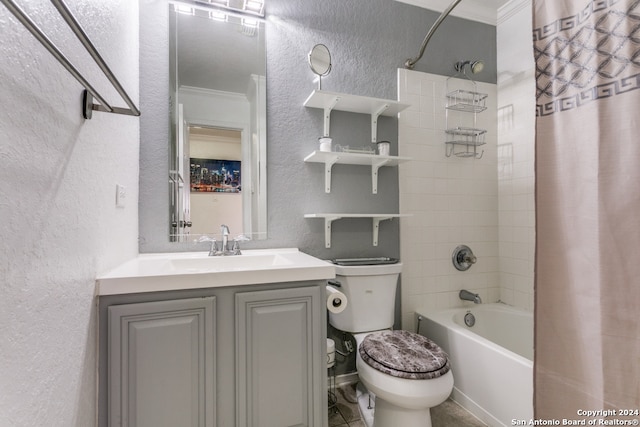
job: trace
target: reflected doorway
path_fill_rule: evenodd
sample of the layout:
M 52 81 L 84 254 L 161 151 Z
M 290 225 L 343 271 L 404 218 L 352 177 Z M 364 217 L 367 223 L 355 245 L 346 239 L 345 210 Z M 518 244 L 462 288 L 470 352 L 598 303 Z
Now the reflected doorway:
M 234 235 L 244 233 L 243 226 L 242 167 L 242 134 L 241 130 L 199 126 L 189 126 L 188 133 L 190 183 L 189 206 L 191 227 L 190 234 L 217 234 L 221 224 L 226 224 Z

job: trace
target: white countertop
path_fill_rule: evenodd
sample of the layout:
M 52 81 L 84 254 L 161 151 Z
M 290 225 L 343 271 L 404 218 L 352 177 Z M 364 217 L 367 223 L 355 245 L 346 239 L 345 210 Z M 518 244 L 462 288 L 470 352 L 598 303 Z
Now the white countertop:
M 268 283 L 289 282 L 330 279 L 335 277 L 335 269 L 332 264 L 301 252 L 296 248 L 279 249 L 243 250 L 242 255 L 209 257 L 207 252 L 191 252 L 142 254 L 97 278 L 97 295 L 108 295 L 233 286 L 238 286 Z

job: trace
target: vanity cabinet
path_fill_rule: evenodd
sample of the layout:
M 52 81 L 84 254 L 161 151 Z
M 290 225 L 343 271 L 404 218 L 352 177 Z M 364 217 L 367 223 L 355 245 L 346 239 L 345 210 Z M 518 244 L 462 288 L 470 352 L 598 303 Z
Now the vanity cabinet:
M 108 319 L 109 349 L 108 354 L 109 376 L 109 418 L 111 426 L 190 426 L 213 427 L 215 418 L 215 297 L 200 298 L 115 305 L 108 307 Z
M 321 374 L 325 367 L 326 352 L 321 345 L 323 317 L 320 310 L 321 300 L 320 287 L 238 293 L 236 297 L 237 357 L 237 418 L 239 426 L 321 426 L 325 409 L 320 394 L 326 395 Z
M 325 282 L 319 281 L 277 283 L 105 296 L 99 298 L 100 326 L 100 360 L 99 427 L 133 426 L 170 427 L 213 427 L 294 426 L 327 427 L 326 363 L 326 327 L 323 295 Z

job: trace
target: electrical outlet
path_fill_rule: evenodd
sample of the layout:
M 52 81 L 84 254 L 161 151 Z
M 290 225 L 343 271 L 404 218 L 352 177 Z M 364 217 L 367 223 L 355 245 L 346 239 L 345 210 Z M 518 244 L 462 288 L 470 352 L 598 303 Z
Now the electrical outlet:
M 118 184 L 116 186 L 116 207 L 124 208 L 125 206 L 126 194 L 126 187 Z

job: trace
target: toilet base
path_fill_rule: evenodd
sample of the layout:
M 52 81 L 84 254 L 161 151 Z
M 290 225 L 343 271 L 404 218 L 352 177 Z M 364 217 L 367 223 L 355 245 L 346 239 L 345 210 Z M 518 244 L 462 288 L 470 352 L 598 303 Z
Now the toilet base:
M 429 408 L 417 410 L 412 410 L 398 407 L 375 396 L 368 391 L 364 385 L 360 382 L 357 386 L 357 397 L 360 414 L 363 421 L 366 427 L 395 427 L 399 426 L 408 427 L 432 427 L 430 412 Z
M 377 397 L 374 418 L 374 427 L 395 427 L 399 426 L 412 427 L 432 427 L 430 412 L 429 408 L 414 410 L 399 407 L 392 404 Z
M 356 395 L 358 404 L 358 408 L 361 416 L 361 418 L 365 425 L 365 427 L 373 427 L 373 422 L 375 406 L 375 396 L 366 389 L 362 382 L 358 382 L 356 389 Z

